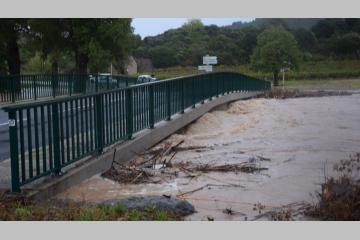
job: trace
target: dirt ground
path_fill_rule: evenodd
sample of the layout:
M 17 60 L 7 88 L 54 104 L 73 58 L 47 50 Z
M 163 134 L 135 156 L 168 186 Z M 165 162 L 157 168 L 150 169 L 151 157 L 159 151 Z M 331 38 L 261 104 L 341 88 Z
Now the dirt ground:
M 158 195 L 167 195 L 176 196 L 187 200 L 195 206 L 197 213 L 188 216 L 186 220 L 259 220 L 276 219 L 274 212 L 281 212 L 286 219 L 306 220 L 301 213 L 305 203 L 316 202 L 315 192 L 319 190 L 325 176 L 333 175 L 333 164 L 360 150 L 360 93 L 347 96 L 339 96 L 286 99 L 254 99 L 235 102 L 208 113 L 182 131 L 170 137 L 133 161 L 125 170 L 131 172 L 133 177 L 124 183 L 127 178 L 116 178 L 112 172 L 105 176 L 95 176 L 57 196 L 58 199 L 69 199 L 78 201 L 101 202 L 106 200 L 127 198 L 131 196 Z M 114 172 L 124 172 L 124 167 L 114 165 Z

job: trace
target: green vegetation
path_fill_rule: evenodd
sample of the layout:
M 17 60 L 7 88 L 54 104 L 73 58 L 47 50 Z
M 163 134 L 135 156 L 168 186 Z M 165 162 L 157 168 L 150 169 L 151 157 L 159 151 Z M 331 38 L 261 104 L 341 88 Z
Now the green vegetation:
M 54 73 L 63 72 L 72 72 L 81 73 L 105 71 L 109 68 L 110 64 L 121 71 L 124 71 L 124 65 L 129 55 L 134 48 L 135 39 L 132 33 L 131 23 L 131 19 L 127 18 L 113 19 L 106 18 L 90 19 L 71 19 L 54 18 L 50 19 L 0 19 L 0 75 L 25 73 L 39 71 L 39 67 L 42 72 L 50 72 Z
M 329 177 L 325 176 L 325 181 L 321 186 L 321 191 L 317 192 L 318 202 L 307 209 L 306 214 L 321 220 L 330 221 L 360 221 L 360 210 L 359 206 L 360 200 L 360 181 L 359 177 L 360 161 L 360 152 L 350 156 L 349 159 L 342 160 L 334 166 L 334 171 L 338 173 L 336 177 Z
M 297 42 L 291 33 L 287 31 L 282 27 L 276 26 L 271 26 L 265 30 L 258 36 L 257 41 L 257 45 L 251 58 L 252 66 L 256 69 L 263 70 L 267 72 L 272 72 L 274 79 L 274 85 L 278 87 L 278 81 L 279 75 L 281 70 L 285 68 L 293 69 L 297 70 L 299 65 L 300 57 L 300 52 L 297 46 Z
M 187 74 L 198 73 L 195 68 L 202 63 L 202 55 L 217 55 L 220 66 L 216 66 L 217 70 L 235 71 L 270 80 L 275 78 L 275 82 L 282 76 L 277 73 L 282 66 L 291 68 L 286 73 L 286 79 L 356 78 L 360 76 L 360 19 L 349 18 L 325 19 L 283 19 L 279 18 L 269 19 L 257 19 L 248 23 L 237 22 L 227 26 L 219 27 L 215 25 L 205 26 L 199 19 L 192 19 L 179 28 L 169 30 L 159 35 L 142 39 L 139 35 L 134 35 L 131 26 L 131 19 L 60 19 L 0 19 L 0 75 L 34 73 L 90 73 L 108 71 L 110 64 L 119 72 L 125 73 L 125 66 L 129 55 L 133 55 L 139 64 L 139 69 L 150 69 L 152 64 L 159 79 Z
M 226 70 L 235 70 L 246 74 L 251 73 L 252 76 L 270 79 L 274 78 L 273 69 L 265 69 L 256 64 L 250 65 L 251 56 L 259 55 L 257 63 L 261 62 L 268 63 L 264 58 L 265 54 L 260 54 L 257 49 L 261 48 L 256 41 L 267 32 L 282 28 L 284 34 L 274 36 L 271 42 L 267 43 L 268 53 L 267 58 L 278 58 L 273 50 L 270 45 L 279 44 L 285 40 L 278 38 L 286 35 L 287 46 L 282 47 L 282 60 L 286 53 L 295 56 L 291 60 L 290 71 L 285 73 L 291 79 L 351 78 L 360 76 L 359 68 L 353 65 L 359 66 L 360 52 L 360 19 L 342 19 L 258 19 L 249 23 L 235 23 L 230 26 L 218 27 L 214 25 L 204 26 L 201 22 L 193 20 L 178 29 L 169 30 L 162 34 L 152 37 L 147 37 L 139 44 L 134 53 L 136 57 L 152 59 L 155 69 L 155 74 L 160 73 L 160 78 L 167 76 L 175 76 L 175 71 L 181 74 L 196 73 L 195 66 L 202 64 L 202 56 L 207 54 L 218 56 L 219 64 L 216 68 Z M 159 55 L 159 49 L 166 53 L 176 53 Z M 296 49 L 296 44 L 300 50 L 300 54 Z M 179 70 L 184 66 L 186 70 Z
M 311 80 L 294 80 L 288 81 L 285 83 L 285 87 L 290 88 L 311 89 L 320 89 L 339 90 L 343 90 L 360 89 L 360 79 L 325 79 L 317 81 Z
M 104 205 L 97 205 L 89 206 L 72 203 L 55 205 L 56 204 L 48 205 L 36 205 L 35 203 L 29 202 L 24 199 L 16 199 L 3 196 L 0 200 L 0 221 L 7 221 L 11 220 L 22 221 L 46 221 L 50 220 L 61 221 L 112 221 L 116 220 L 125 221 L 160 221 L 181 220 L 181 218 L 169 212 L 162 211 L 154 207 L 150 206 L 143 209 L 127 209 L 123 204 L 117 204 L 112 206 Z
M 296 71 L 291 70 L 286 72 L 285 77 L 286 85 L 291 84 L 291 85 L 304 83 L 304 81 L 310 84 L 323 84 L 325 81 L 314 81 L 321 79 L 327 79 L 330 81 L 332 79 L 340 79 L 336 81 L 341 81 L 344 79 L 352 79 L 360 77 L 360 61 L 354 60 L 322 60 L 324 61 L 308 62 L 303 62 L 300 69 Z M 223 65 L 215 66 L 214 71 L 228 71 L 239 72 L 262 79 L 272 80 L 273 75 L 270 73 L 259 71 L 252 69 L 250 64 L 246 64 L 242 65 L 230 66 Z M 161 79 L 185 75 L 199 73 L 196 67 L 171 67 L 169 68 L 163 68 L 155 69 L 154 72 L 157 78 Z M 355 83 L 360 80 L 354 80 Z

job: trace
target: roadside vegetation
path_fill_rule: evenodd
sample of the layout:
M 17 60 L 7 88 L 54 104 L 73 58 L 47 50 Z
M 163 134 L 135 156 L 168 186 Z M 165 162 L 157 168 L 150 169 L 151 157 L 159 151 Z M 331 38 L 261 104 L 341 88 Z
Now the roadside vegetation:
M 332 90 L 327 91 L 321 90 L 315 91 L 311 91 L 296 89 L 281 88 L 277 87 L 279 88 L 273 88 L 269 91 L 264 92 L 259 94 L 254 97 L 259 98 L 268 98 L 283 99 L 292 98 L 315 97 L 336 96 L 343 96 L 350 95 L 352 94 L 346 91 L 330 91 Z
M 323 220 L 327 220 L 344 221 L 344 220 L 359 221 L 360 219 L 360 153 L 355 153 L 357 154 L 351 155 L 349 159 L 342 160 L 333 167 L 338 176 L 328 177 L 325 176 L 325 181 L 321 186 L 321 191 L 317 193 L 319 201 L 314 205 L 309 208 L 306 212 L 307 215 Z
M 321 61 L 301 62 L 301 67 L 296 71 L 292 70 L 285 72 L 285 81 L 293 84 L 299 80 L 310 81 L 319 82 L 315 80 L 330 79 L 328 80 L 337 79 L 341 79 L 360 78 L 360 61 L 356 60 L 323 60 Z M 235 65 L 229 66 L 223 65 L 215 66 L 214 71 L 229 71 L 238 72 L 262 79 L 272 80 L 272 74 L 266 72 L 253 70 L 250 64 L 246 64 L 242 65 Z M 177 66 L 179 67 L 160 68 L 154 70 L 154 75 L 161 79 L 192 74 L 197 74 L 199 73 L 196 67 L 185 67 Z
M 3 195 L 0 199 L 0 221 L 168 221 L 181 220 L 181 218 L 170 212 L 163 211 L 151 206 L 149 206 L 143 209 L 127 209 L 123 204 L 116 204 L 111 206 L 107 205 L 84 205 L 77 203 L 52 203 L 47 205 L 43 204 L 35 203 L 23 198 L 16 198 Z

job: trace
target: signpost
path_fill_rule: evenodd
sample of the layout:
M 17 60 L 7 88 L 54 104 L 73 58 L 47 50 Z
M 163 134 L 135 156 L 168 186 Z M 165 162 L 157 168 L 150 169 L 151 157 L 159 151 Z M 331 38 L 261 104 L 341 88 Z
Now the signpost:
M 213 65 L 217 64 L 217 57 L 215 56 L 211 56 L 207 55 L 203 57 L 203 64 L 206 65 Z
M 198 68 L 199 71 L 212 72 L 213 70 L 213 66 L 211 65 L 202 65 L 198 66 Z
M 214 65 L 218 63 L 217 60 L 217 56 L 213 56 L 205 55 L 207 56 L 203 56 L 203 64 L 205 65 L 202 65 L 198 66 L 198 70 L 200 71 L 211 72 L 213 71 L 213 66 L 211 65 Z

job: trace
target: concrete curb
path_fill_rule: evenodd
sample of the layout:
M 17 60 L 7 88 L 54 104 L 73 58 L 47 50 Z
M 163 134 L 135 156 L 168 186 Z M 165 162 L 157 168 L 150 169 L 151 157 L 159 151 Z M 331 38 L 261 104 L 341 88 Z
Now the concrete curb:
M 237 92 L 214 98 L 210 101 L 207 101 L 203 104 L 197 104 L 195 108 L 187 108 L 183 114 L 177 114 L 173 116 L 171 121 L 163 121 L 155 125 L 155 129 L 146 129 L 134 135 L 134 138 L 131 140 L 112 145 L 106 149 L 102 155 L 91 157 L 83 161 L 75 167 L 71 168 L 62 176 L 52 178 L 49 182 L 31 186 L 32 191 L 28 192 L 28 196 L 38 201 L 48 199 L 65 190 L 97 174 L 104 172 L 110 168 L 113 161 L 120 163 L 124 163 L 130 160 L 139 153 L 140 153 L 148 149 L 175 132 L 183 128 L 214 108 L 223 104 L 237 100 L 248 99 L 259 93 L 257 92 Z

